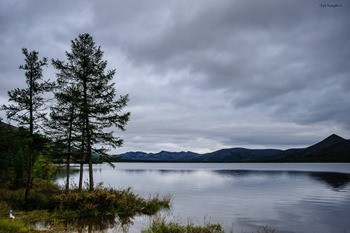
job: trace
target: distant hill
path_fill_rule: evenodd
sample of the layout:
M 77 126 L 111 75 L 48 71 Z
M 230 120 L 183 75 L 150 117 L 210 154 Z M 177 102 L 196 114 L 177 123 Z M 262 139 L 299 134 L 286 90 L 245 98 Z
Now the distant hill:
M 209 162 L 207 161 L 216 162 L 233 162 L 258 161 L 262 161 L 267 159 L 276 158 L 282 155 L 283 151 L 282 150 L 274 149 L 256 149 L 236 148 L 232 148 L 230 149 L 224 149 L 202 155 L 192 159 L 194 160 L 192 161 L 205 162 Z
M 337 135 L 333 134 L 320 142 L 313 145 L 304 149 L 295 150 L 291 149 L 286 151 L 283 157 L 285 159 L 299 161 L 313 161 L 332 162 L 336 161 L 343 162 L 350 162 L 350 140 L 347 140 Z
M 187 151 L 189 152 L 174 152 L 162 151 L 158 153 L 148 153 L 137 151 L 139 152 L 128 152 L 123 154 L 117 155 L 122 159 L 120 160 L 127 161 L 127 160 L 134 161 L 172 161 L 170 162 L 179 161 L 189 161 L 194 158 L 199 156 L 199 154 L 193 152 Z
M 350 140 L 347 140 L 337 135 L 333 134 L 320 142 L 306 148 L 296 148 L 284 150 L 276 149 L 258 149 L 232 148 L 224 149 L 204 154 L 200 154 L 188 151 L 186 152 L 176 152 L 162 151 L 158 153 L 130 152 L 114 156 L 120 161 L 128 161 L 133 162 L 137 161 L 144 162 L 350 162 Z
M 0 127 L 1 129 L 12 130 L 10 131 L 14 130 L 18 130 L 18 128 L 9 124 L 5 123 L 0 120 Z

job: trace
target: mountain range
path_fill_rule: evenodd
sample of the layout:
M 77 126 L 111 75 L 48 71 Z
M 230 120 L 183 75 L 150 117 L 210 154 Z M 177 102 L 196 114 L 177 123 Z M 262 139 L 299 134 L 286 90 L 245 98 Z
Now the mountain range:
M 305 148 L 289 149 L 285 150 L 275 149 L 259 149 L 233 148 L 223 149 L 209 153 L 200 154 L 189 151 L 176 152 L 162 151 L 158 153 L 147 153 L 139 151 L 135 152 L 129 152 L 112 156 L 119 161 L 136 162 L 350 162 L 350 140 L 345 139 L 337 135 L 334 134 L 315 144 Z

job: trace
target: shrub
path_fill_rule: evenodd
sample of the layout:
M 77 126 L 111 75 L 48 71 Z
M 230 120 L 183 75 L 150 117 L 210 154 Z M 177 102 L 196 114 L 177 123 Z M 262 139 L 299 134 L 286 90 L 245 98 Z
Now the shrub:
M 53 182 L 49 180 L 38 179 L 34 179 L 33 187 L 27 200 L 24 200 L 24 189 L 11 190 L 7 189 L 0 189 L 0 200 L 5 202 L 14 209 L 30 210 L 39 209 L 46 209 L 53 210 L 58 205 L 55 201 L 54 197 L 61 192 L 58 186 Z
M 16 190 L 0 189 L 0 201 L 2 201 L 8 204 L 11 208 L 16 209 L 18 209 L 23 208 L 24 204 L 23 198 L 24 196 L 24 190 L 22 189 Z
M 30 232 L 29 230 L 26 226 L 22 221 L 12 221 L 8 219 L 0 219 L 0 232 L 4 232 L 8 233 L 15 232 L 23 233 Z
M 151 215 L 162 209 L 168 209 L 170 206 L 170 198 L 167 197 L 162 199 L 158 197 L 151 198 L 147 200 L 140 197 L 129 189 L 121 190 L 117 190 L 110 188 L 99 187 L 90 192 L 88 191 L 82 191 L 80 192 L 76 190 L 69 193 L 63 193 L 55 197 L 58 208 L 61 212 L 66 211 L 73 211 L 77 215 L 81 217 L 108 215 L 113 215 L 117 214 L 120 218 L 134 216 L 138 214 L 146 214 Z
M 161 199 L 158 195 L 154 197 L 151 197 L 147 200 L 144 203 L 144 207 L 142 213 L 146 215 L 153 215 L 157 213 L 160 209 L 170 209 L 170 202 L 171 198 L 172 197 L 168 196 Z
M 221 225 L 219 224 L 214 224 L 208 223 L 203 226 L 193 225 L 195 224 L 190 223 L 186 225 L 182 225 L 178 223 L 174 222 L 167 222 L 164 218 L 160 217 L 156 217 L 147 228 L 142 230 L 141 232 L 144 233 L 224 233 L 224 231 Z

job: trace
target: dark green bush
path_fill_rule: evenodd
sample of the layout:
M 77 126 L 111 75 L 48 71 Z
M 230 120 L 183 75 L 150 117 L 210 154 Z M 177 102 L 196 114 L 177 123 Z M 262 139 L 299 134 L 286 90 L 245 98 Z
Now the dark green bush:
M 61 192 L 59 188 L 56 184 L 51 181 L 38 179 L 34 179 L 33 187 L 27 200 L 24 200 L 24 189 L 11 190 L 7 189 L 0 189 L 0 201 L 4 201 L 10 205 L 14 209 L 30 210 L 41 209 L 47 209 L 52 210 L 56 208 L 57 204 L 54 197 Z
M 24 205 L 24 199 L 23 201 L 24 194 L 24 190 L 22 189 L 16 190 L 0 189 L 0 201 L 2 201 L 6 203 L 13 209 L 22 209 Z
M 133 216 L 139 214 L 154 214 L 160 210 L 169 208 L 170 198 L 162 198 L 156 197 L 146 200 L 133 193 L 130 189 L 121 190 L 99 187 L 92 191 L 80 191 L 82 192 L 75 191 L 68 193 L 63 193 L 55 197 L 58 208 L 61 211 L 74 211 L 77 215 L 82 216 L 112 215 L 116 214 L 124 217 L 129 216 Z

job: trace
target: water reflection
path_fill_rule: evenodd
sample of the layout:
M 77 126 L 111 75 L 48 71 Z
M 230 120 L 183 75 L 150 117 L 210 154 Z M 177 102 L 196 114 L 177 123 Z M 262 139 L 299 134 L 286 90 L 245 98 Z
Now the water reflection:
M 342 189 L 346 187 L 350 182 L 350 174 L 345 173 L 329 172 L 316 172 L 294 171 L 259 171 L 239 170 L 216 170 L 212 172 L 225 176 L 237 178 L 247 176 L 280 176 L 284 175 L 295 176 L 307 176 L 315 180 L 326 184 L 334 190 L 337 191 Z
M 320 172 L 313 172 L 309 174 L 311 178 L 323 182 L 328 185 L 336 191 L 339 191 L 345 188 L 350 182 L 350 174 L 340 173 Z
M 86 233 L 95 232 L 102 233 L 119 232 L 126 233 L 130 232 L 130 227 L 134 226 L 134 218 L 138 218 L 140 216 L 136 215 L 118 214 L 117 217 L 111 215 L 107 216 L 97 216 L 89 218 L 74 218 L 62 220 L 62 225 L 57 225 L 57 223 L 51 221 L 43 222 L 34 222 L 33 225 L 38 231 L 47 232 L 51 232 L 50 228 L 55 227 L 55 232 L 71 232 Z M 137 228 L 140 229 L 140 227 Z
M 55 174 L 55 178 L 58 179 L 65 179 L 66 177 L 66 167 L 62 165 L 59 165 L 56 170 Z M 79 166 L 71 166 L 70 169 L 70 174 L 72 175 L 79 174 Z
M 201 223 L 204 216 L 210 217 L 212 222 L 223 223 L 229 233 L 233 223 L 235 227 L 235 232 L 255 232 L 260 227 L 266 225 L 273 226 L 277 232 L 317 232 L 321 233 L 332 232 L 341 232 L 350 229 L 348 218 L 350 214 L 350 165 L 344 164 L 246 164 L 118 164 L 117 169 L 113 169 L 107 166 L 101 165 L 95 174 L 96 182 L 103 182 L 111 187 L 120 188 L 132 187 L 133 191 L 146 198 L 151 194 L 158 193 L 162 195 L 172 194 L 173 215 L 183 218 L 185 224 L 187 219 Z M 129 225 L 131 232 L 139 232 L 142 227 L 149 223 L 137 218 L 129 220 L 135 225 Z M 119 226 L 123 226 L 118 219 L 115 224 Z M 336 172 L 338 168 L 344 173 Z
M 112 216 L 106 216 L 102 217 L 97 217 L 85 219 L 73 219 L 64 223 L 67 230 L 68 229 L 74 229 L 74 233 L 76 231 L 80 233 L 86 232 L 90 233 L 91 232 L 101 232 L 99 233 L 112 231 L 115 232 L 125 232 L 125 233 L 129 232 L 129 225 L 131 224 L 131 220 L 129 218 L 128 220 L 124 219 L 125 220 L 120 221 Z
M 334 190 L 337 191 L 341 190 L 347 186 L 350 182 L 350 174 L 345 173 L 329 172 L 317 172 L 295 171 L 271 171 L 239 170 L 213 170 L 211 171 L 206 171 L 206 173 L 213 173 L 218 175 L 227 177 L 236 178 L 252 176 L 268 176 L 273 177 L 286 175 L 291 176 L 307 176 L 315 180 L 326 184 Z M 131 174 L 133 173 L 138 174 L 143 174 L 153 172 L 155 172 L 160 175 L 178 174 L 185 175 L 192 175 L 199 172 L 196 170 L 153 170 L 149 169 L 145 170 L 139 169 L 126 169 L 125 171 Z

